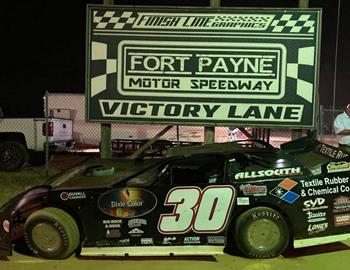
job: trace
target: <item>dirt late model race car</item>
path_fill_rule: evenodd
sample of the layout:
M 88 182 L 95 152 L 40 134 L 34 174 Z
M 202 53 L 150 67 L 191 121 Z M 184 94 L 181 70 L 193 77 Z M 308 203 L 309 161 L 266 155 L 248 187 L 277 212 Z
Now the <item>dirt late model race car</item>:
M 28 247 L 35 255 L 45 258 L 64 258 L 75 252 L 85 255 L 154 255 L 213 254 L 213 250 L 221 249 L 225 246 L 232 246 L 244 256 L 255 258 L 268 258 L 278 256 L 291 243 L 297 248 L 350 239 L 350 185 L 349 181 L 350 161 L 348 154 L 336 148 L 308 138 L 303 138 L 282 145 L 279 150 L 267 144 L 252 140 L 223 144 L 176 148 L 170 151 L 168 157 L 137 160 L 91 161 L 75 168 L 51 180 L 44 185 L 35 187 L 28 191 L 15 197 L 0 209 L 0 255 L 7 256 L 11 254 L 13 240 L 23 236 Z

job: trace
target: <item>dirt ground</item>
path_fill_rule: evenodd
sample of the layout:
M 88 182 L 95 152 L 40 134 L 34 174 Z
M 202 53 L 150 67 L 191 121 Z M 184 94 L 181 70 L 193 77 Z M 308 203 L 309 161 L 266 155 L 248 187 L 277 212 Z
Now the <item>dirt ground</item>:
M 214 270 L 317 270 L 348 270 L 350 263 L 350 241 L 319 246 L 286 251 L 283 255 L 276 258 L 263 260 L 249 259 L 233 256 L 226 254 L 213 256 L 151 257 L 136 257 L 88 258 L 78 257 L 72 256 L 65 260 L 46 260 L 35 258 L 18 249 L 14 252 L 13 256 L 0 260 L 0 269 L 5 270 L 46 270 L 53 269 L 78 270 L 82 269 L 87 270 L 107 270 L 114 269 L 132 270 L 145 269 L 160 270 L 164 269 L 169 270 L 192 270 L 197 269 Z

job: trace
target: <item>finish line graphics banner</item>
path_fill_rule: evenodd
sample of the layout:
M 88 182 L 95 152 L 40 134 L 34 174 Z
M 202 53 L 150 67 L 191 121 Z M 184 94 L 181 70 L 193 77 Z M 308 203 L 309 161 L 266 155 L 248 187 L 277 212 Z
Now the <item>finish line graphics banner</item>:
M 303 128 L 312 128 L 315 124 L 315 108 L 318 80 L 321 10 L 314 9 L 218 9 L 99 6 L 88 6 L 87 27 L 87 52 L 86 85 L 87 117 L 88 121 L 193 125 L 248 126 Z

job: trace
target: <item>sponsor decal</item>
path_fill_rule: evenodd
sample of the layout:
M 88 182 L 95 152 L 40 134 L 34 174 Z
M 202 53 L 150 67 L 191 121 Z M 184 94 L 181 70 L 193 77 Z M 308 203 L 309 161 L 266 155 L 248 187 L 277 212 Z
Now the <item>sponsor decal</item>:
M 342 177 L 336 176 L 331 178 L 327 177 L 323 179 L 318 179 L 318 178 L 310 180 L 300 180 L 301 185 L 304 189 L 301 190 L 301 195 L 302 197 L 311 196 L 322 196 L 332 194 L 342 193 L 346 193 L 350 192 L 349 179 L 349 177 Z
M 350 225 L 350 213 L 346 213 L 346 214 L 335 215 L 334 218 L 334 223 L 336 227 L 343 226 L 345 226 Z
M 184 244 L 200 244 L 200 237 L 198 236 L 187 236 L 189 237 L 185 237 L 183 243 Z
M 141 227 L 143 225 L 147 225 L 147 220 L 143 219 L 132 219 L 128 221 L 128 227 L 131 228 Z
M 322 222 L 324 223 L 310 224 L 308 226 L 308 230 L 307 230 L 309 235 L 312 235 L 320 233 L 324 231 L 328 228 L 328 223 L 326 222 Z
M 98 202 L 98 206 L 101 211 L 110 216 L 120 218 L 133 218 L 143 216 L 151 212 L 156 207 L 157 203 L 157 199 L 155 195 L 145 189 L 139 188 L 125 188 L 112 190 L 105 193 L 99 198 Z
M 112 229 L 110 230 L 106 230 L 106 238 L 119 238 L 121 235 L 121 233 L 119 229 Z
M 295 202 L 295 201 L 301 196 L 295 193 L 296 192 L 291 191 L 298 183 L 295 181 L 288 178 L 287 178 L 280 182 L 277 187 L 270 191 L 270 194 L 282 200 L 291 204 Z
M 85 192 L 62 192 L 60 195 L 61 200 L 67 201 L 68 200 L 85 199 L 86 199 L 86 195 Z
M 267 192 L 267 187 L 265 186 L 260 186 L 256 185 L 246 184 L 247 185 L 242 185 L 240 186 L 240 190 L 242 191 L 244 195 L 261 196 L 266 196 Z
M 124 239 L 117 240 L 119 241 L 117 242 L 119 246 L 126 246 L 130 245 L 130 239 L 128 238 Z
M 326 212 L 316 212 L 308 211 L 307 213 L 306 211 L 308 223 L 312 223 L 321 222 L 326 220 Z
M 316 198 L 314 199 L 310 199 L 303 202 L 303 207 L 304 205 L 303 211 L 317 210 L 326 209 L 328 208 L 328 206 L 324 204 L 326 200 L 323 198 Z
M 137 18 L 135 18 L 129 15 L 132 20 L 128 21 L 132 28 L 141 29 L 148 29 L 157 30 L 161 29 L 166 30 L 197 30 L 201 29 L 219 31 L 223 29 L 232 30 L 244 30 L 259 31 L 266 30 L 276 16 L 269 14 L 238 14 L 225 14 L 225 16 L 214 14 L 186 14 L 186 18 L 182 13 L 181 15 L 175 14 L 161 14 L 143 11 L 134 16 Z M 105 28 L 103 26 L 99 28 Z
M 225 244 L 225 237 L 223 236 L 208 236 L 207 239 L 207 243 L 210 244 Z
M 241 179 L 259 178 L 264 177 L 272 177 L 276 176 L 280 177 L 283 176 L 300 175 L 302 172 L 300 167 L 294 167 L 290 168 L 283 168 L 266 170 L 254 171 L 241 172 L 236 174 L 235 177 L 236 180 Z
M 327 166 L 327 172 L 330 173 L 339 172 L 350 171 L 350 164 L 349 162 L 341 161 L 339 162 L 330 162 Z
M 172 207 L 172 212 L 161 214 L 158 221 L 158 231 L 163 234 L 184 234 L 190 231 L 193 231 L 197 233 L 217 233 L 223 231 L 228 223 L 233 203 L 235 199 L 235 189 L 229 185 L 214 185 L 206 187 L 202 190 L 198 187 L 191 186 L 187 187 L 176 187 L 170 190 L 165 198 L 164 205 Z
M 142 235 L 143 235 L 144 231 L 141 230 L 137 228 L 132 229 L 134 230 L 129 231 L 129 235 L 131 235 L 133 237 L 138 237 Z
M 345 212 L 350 212 L 350 197 L 345 196 L 341 196 L 334 199 L 333 207 L 334 205 L 333 211 L 334 213 Z
M 316 152 L 317 151 L 322 154 L 328 156 L 332 158 L 339 159 L 343 158 L 348 156 L 348 154 L 343 152 L 337 148 L 331 146 L 329 145 L 321 144 L 316 148 Z
M 162 243 L 164 245 L 170 245 L 175 242 L 176 242 L 177 238 L 173 236 L 174 237 L 164 237 Z
M 141 238 L 141 245 L 153 245 L 154 243 L 153 238 Z
M 279 215 L 276 214 L 272 212 L 268 211 L 259 211 L 255 212 L 255 210 L 251 215 L 252 218 L 255 219 L 263 217 L 269 217 L 273 219 L 277 220 L 279 219 Z
M 116 229 L 121 228 L 122 220 L 103 220 L 103 222 L 105 229 L 110 229 L 112 228 Z
M 237 205 L 242 205 L 242 206 L 246 205 L 250 205 L 249 197 L 237 197 Z

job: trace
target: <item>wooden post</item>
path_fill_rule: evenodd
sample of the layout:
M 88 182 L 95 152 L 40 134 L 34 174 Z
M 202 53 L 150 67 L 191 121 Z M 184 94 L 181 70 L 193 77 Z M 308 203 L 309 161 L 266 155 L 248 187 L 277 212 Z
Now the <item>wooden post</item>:
M 299 0 L 299 8 L 308 8 L 309 6 L 309 0 Z
M 102 123 L 101 126 L 101 136 L 100 155 L 101 159 L 110 159 L 112 156 L 112 151 L 111 132 L 111 124 L 109 123 Z

